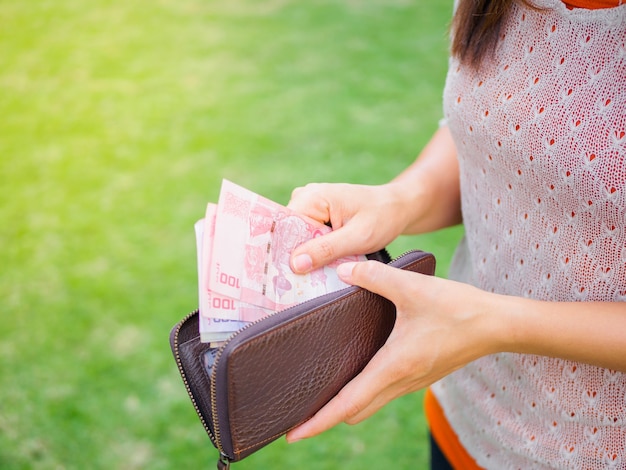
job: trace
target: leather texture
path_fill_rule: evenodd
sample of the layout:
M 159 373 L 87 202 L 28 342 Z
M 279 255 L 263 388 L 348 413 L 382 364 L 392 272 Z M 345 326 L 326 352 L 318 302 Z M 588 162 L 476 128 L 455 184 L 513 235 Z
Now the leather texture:
M 199 357 L 208 349 L 196 337 L 188 338 L 186 332 L 178 335 L 186 340 L 176 348 L 177 340 L 171 340 L 173 350 L 177 349 L 182 367 L 181 371 L 200 417 L 220 452 L 231 461 L 238 461 L 266 445 L 309 418 L 321 408 L 361 371 L 387 339 L 395 323 L 395 306 L 386 299 L 356 286 L 338 292 L 325 295 L 270 316 L 235 334 L 219 352 L 210 378 Z M 432 254 L 413 250 L 391 263 L 400 268 L 430 275 L 434 274 L 435 260 Z M 211 391 L 216 399 L 211 403 Z M 217 430 L 218 442 L 214 438 Z
M 309 418 L 335 395 L 350 379 L 356 376 L 384 343 L 394 325 L 396 311 L 390 302 L 365 290 L 359 290 L 328 304 L 317 308 L 300 318 L 249 340 L 231 352 L 228 358 L 228 403 L 233 454 L 237 460 L 284 433 L 289 429 Z

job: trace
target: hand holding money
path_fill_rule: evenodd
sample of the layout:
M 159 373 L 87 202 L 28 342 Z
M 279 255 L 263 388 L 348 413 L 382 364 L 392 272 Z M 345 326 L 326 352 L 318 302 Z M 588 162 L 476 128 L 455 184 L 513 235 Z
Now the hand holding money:
M 224 179 L 217 205 L 208 203 L 205 218 L 196 223 L 196 237 L 198 253 L 200 331 L 202 342 L 219 343 L 247 324 L 306 300 L 347 287 L 337 276 L 336 267 L 343 262 L 365 260 L 365 256 L 354 256 L 346 257 L 306 274 L 294 274 L 289 265 L 291 251 L 305 241 L 330 232 L 331 228 Z

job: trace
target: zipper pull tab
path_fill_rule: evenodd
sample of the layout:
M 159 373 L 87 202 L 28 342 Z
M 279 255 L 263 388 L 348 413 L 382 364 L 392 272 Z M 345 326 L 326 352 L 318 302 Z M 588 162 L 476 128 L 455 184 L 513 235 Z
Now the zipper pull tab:
M 229 470 L 230 468 L 230 463 L 229 458 L 222 454 L 221 453 L 217 463 L 217 469 L 220 470 Z

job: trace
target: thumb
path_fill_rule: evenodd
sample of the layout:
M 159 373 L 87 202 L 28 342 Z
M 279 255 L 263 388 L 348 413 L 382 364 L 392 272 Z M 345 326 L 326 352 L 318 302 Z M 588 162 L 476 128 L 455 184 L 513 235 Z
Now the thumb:
M 407 273 L 402 270 L 377 261 L 365 261 L 363 262 L 349 262 L 340 264 L 337 268 L 337 273 L 341 280 L 349 284 L 358 286 L 384 297 L 395 303 L 401 299 L 401 294 L 406 290 L 401 287 L 406 280 L 405 276 Z
M 321 236 L 317 237 L 302 244 L 293 250 L 290 260 L 292 270 L 296 273 L 306 273 L 326 265 L 338 259 L 346 256 L 369 252 L 371 247 L 363 244 L 363 238 L 356 226 L 348 224 Z

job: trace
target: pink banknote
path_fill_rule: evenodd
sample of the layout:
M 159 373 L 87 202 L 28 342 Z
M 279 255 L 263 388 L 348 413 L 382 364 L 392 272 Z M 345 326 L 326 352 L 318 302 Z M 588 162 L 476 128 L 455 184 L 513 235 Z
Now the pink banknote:
M 206 277 L 209 272 L 209 268 L 213 246 L 213 237 L 215 229 L 215 220 L 217 209 L 217 205 L 209 203 L 206 210 L 203 226 L 199 235 L 202 245 L 200 248 L 201 256 L 201 260 L 199 264 L 199 277 L 200 313 L 202 317 L 218 320 L 230 320 L 242 322 L 252 322 L 264 317 L 274 312 L 255 305 L 248 305 L 238 300 L 211 291 L 207 286 Z
M 199 331 L 202 342 L 215 344 L 216 346 L 220 343 L 224 341 L 236 331 L 249 323 L 232 319 L 212 319 L 203 315 L 202 312 L 208 312 L 206 289 L 203 280 L 203 272 L 205 271 L 203 263 L 203 234 L 205 226 L 205 219 L 201 219 L 194 225 L 196 237 L 197 256 L 199 287 L 199 308 L 200 312 L 199 319 Z
M 249 304 L 277 311 L 309 299 L 346 287 L 336 274 L 336 266 L 342 262 L 364 260 L 364 255 L 341 259 L 325 267 L 304 275 L 297 275 L 290 270 L 289 261 L 292 250 L 305 241 L 329 232 L 331 228 L 312 219 L 296 213 L 281 205 L 252 192 L 225 179 L 219 197 L 211 258 L 209 262 L 208 289 L 212 292 Z

